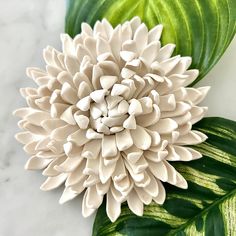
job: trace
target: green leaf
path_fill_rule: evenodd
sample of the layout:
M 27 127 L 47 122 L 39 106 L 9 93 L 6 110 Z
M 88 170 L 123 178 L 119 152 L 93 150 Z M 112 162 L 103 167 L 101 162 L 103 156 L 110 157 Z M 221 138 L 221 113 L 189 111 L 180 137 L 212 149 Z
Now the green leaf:
M 236 235 L 236 122 L 221 118 L 206 118 L 195 125 L 195 129 L 204 132 L 208 137 L 207 141 L 194 147 L 204 155 L 201 159 L 190 162 L 175 162 L 175 168 L 187 179 L 189 186 L 188 190 L 184 190 L 168 185 L 165 186 L 167 190 L 167 198 L 162 207 L 153 203 L 145 208 L 143 217 L 134 216 L 125 203 L 122 207 L 122 214 L 115 223 L 111 223 L 106 215 L 105 202 L 98 211 L 94 225 L 93 236 L 114 236 L 123 235 L 132 236 L 155 235 L 196 236 L 200 235 L 211 236 L 221 236 Z
M 193 84 L 203 78 L 207 73 L 216 63 L 225 51 L 235 34 L 236 26 L 236 0 L 69 0 L 69 5 L 67 13 L 65 31 L 73 37 L 80 32 L 81 22 L 87 22 L 92 25 L 99 19 L 106 18 L 115 26 L 137 15 L 151 28 L 160 23 L 164 25 L 163 35 L 161 40 L 163 45 L 170 43 L 175 43 L 176 47 L 175 54 L 179 54 L 183 56 L 191 56 L 193 60 L 192 67 L 199 69 L 200 73 L 199 77 L 195 80 Z

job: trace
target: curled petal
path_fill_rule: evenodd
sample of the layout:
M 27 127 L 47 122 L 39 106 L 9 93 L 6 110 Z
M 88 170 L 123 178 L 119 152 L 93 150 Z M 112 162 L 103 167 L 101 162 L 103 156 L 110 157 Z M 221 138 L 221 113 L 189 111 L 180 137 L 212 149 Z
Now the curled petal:
M 168 118 L 164 118 L 166 119 L 161 119 L 155 124 L 149 127 L 147 127 L 151 130 L 156 131 L 160 134 L 164 134 L 169 133 L 173 131 L 178 128 L 178 124 L 172 119 Z
M 142 216 L 143 214 L 143 204 L 142 202 L 135 191 L 134 190 L 128 195 L 127 202 L 129 207 L 131 211 L 135 214 L 139 216 Z
M 32 156 L 27 162 L 25 165 L 25 169 L 30 170 L 36 170 L 43 169 L 48 166 L 48 164 L 53 160 L 51 159 L 43 159 L 36 156 Z
M 116 144 L 115 137 L 114 135 L 109 136 L 105 135 L 102 141 L 102 155 L 103 157 L 116 156 L 117 152 L 117 148 Z
M 106 165 L 105 166 L 104 160 L 101 156 L 100 158 L 99 167 L 99 176 L 102 184 L 106 183 L 113 174 L 115 170 L 116 166 L 116 162 L 111 162 Z
M 83 160 L 80 156 L 76 157 L 71 157 L 73 158 L 68 157 L 64 162 L 59 165 L 56 165 L 54 168 L 60 172 L 72 172 L 80 165 Z
M 176 142 L 176 144 L 181 145 L 193 145 L 198 144 L 204 142 L 207 138 L 208 137 L 204 134 L 198 131 L 190 131 L 190 132 L 182 136 L 180 136 Z
M 140 148 L 142 150 L 146 150 L 150 147 L 151 143 L 152 139 L 151 141 L 151 136 L 147 133 L 143 127 L 139 126 L 136 126 L 138 127 L 134 130 L 131 130 L 131 134 L 133 139 L 133 141 L 136 147 Z
M 122 131 L 117 133 L 116 136 L 116 141 L 117 147 L 119 151 L 123 151 L 129 148 L 133 145 L 133 140 L 129 130 L 124 130 Z
M 86 190 L 86 191 L 83 198 L 82 205 L 82 214 L 85 218 L 88 217 L 93 214 L 96 210 L 96 209 L 89 208 L 86 203 L 87 202 L 88 190 Z
M 64 204 L 64 203 L 73 199 L 78 196 L 79 192 L 78 194 L 75 190 L 74 192 L 70 187 L 66 187 L 68 188 L 65 188 L 61 197 L 59 201 L 60 204 Z
M 119 216 L 121 212 L 121 203 L 116 201 L 111 192 L 109 191 L 107 194 L 107 200 L 106 211 L 108 215 L 108 216 L 111 220 L 113 222 L 117 221 L 116 220 Z
M 160 110 L 156 104 L 154 104 L 153 107 L 153 111 L 145 115 L 141 115 L 136 118 L 136 122 L 140 125 L 142 125 L 144 127 L 152 126 L 153 125 L 158 122 L 158 121 L 160 117 Z
M 166 193 L 164 188 L 161 182 L 159 181 L 157 181 L 159 192 L 157 196 L 152 199 L 158 204 L 162 205 L 164 202 L 166 197 Z
M 96 209 L 101 205 L 103 198 L 103 196 L 98 194 L 98 193 L 95 186 L 91 186 L 93 187 L 89 187 L 87 191 L 88 191 L 87 195 L 86 202 L 87 207 L 92 209 Z
M 162 161 L 158 162 L 150 162 L 149 160 L 149 168 L 153 175 L 158 179 L 159 179 L 164 182 L 168 181 L 168 176 L 167 169 L 163 162 Z
M 59 175 L 54 177 L 48 177 L 46 181 L 41 185 L 40 189 L 44 191 L 48 191 L 54 189 L 58 187 L 66 180 L 67 176 L 67 174 L 63 173 Z

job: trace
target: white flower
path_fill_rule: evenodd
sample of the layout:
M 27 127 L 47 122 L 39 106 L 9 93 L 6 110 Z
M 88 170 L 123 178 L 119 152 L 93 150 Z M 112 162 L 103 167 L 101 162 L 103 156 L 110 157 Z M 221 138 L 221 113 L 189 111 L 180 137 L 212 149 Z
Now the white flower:
M 195 80 L 198 75 L 198 70 L 187 70 L 191 63 L 191 57 L 171 56 L 176 45 L 170 44 L 161 47 L 159 39 L 162 31 L 162 25 L 158 25 L 150 31 L 136 16 L 131 20 L 113 29 L 107 20 L 97 21 L 93 29 L 86 23 L 82 23 L 82 33 L 72 39 L 66 34 L 61 36 L 63 48 L 63 52 L 58 51 L 51 47 L 47 47 L 44 51 L 44 58 L 46 62 L 46 71 L 36 68 L 27 68 L 27 75 L 36 82 L 38 88 L 21 88 L 21 93 L 26 99 L 28 106 L 17 110 L 15 114 L 21 118 L 19 126 L 26 131 L 17 134 L 15 138 L 25 145 L 24 149 L 31 157 L 26 164 L 25 169 L 43 169 L 43 175 L 48 177 L 40 188 L 45 191 L 57 188 L 60 185 L 65 183 L 65 189 L 60 200 L 63 203 L 74 198 L 85 190 L 83 201 L 83 213 L 85 217 L 91 215 L 101 204 L 106 194 L 107 214 L 112 221 L 116 220 L 120 214 L 121 203 L 127 201 L 130 209 L 137 215 L 143 215 L 143 204 L 150 204 L 152 200 L 159 204 L 163 203 L 165 199 L 165 190 L 161 182 L 166 182 L 181 188 L 187 188 L 187 181 L 171 166 L 170 161 L 188 161 L 200 158 L 202 154 L 184 145 L 199 144 L 207 138 L 202 132 L 192 130 L 192 125 L 201 119 L 204 115 L 206 108 L 197 106 L 203 99 L 207 93 L 209 87 L 194 88 L 185 87 Z

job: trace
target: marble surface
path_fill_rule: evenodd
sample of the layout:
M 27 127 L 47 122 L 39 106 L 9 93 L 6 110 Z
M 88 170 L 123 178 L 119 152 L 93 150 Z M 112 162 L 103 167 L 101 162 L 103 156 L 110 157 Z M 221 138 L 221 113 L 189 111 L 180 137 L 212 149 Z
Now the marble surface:
M 45 193 L 39 190 L 39 187 L 45 178 L 38 172 L 29 172 L 24 171 L 23 167 L 28 157 L 22 150 L 22 147 L 14 139 L 14 135 L 18 129 L 16 125 L 17 119 L 11 116 L 12 111 L 16 108 L 24 105 L 24 100 L 19 96 L 18 88 L 33 84 L 32 81 L 25 76 L 25 68 L 28 66 L 43 66 L 42 53 L 42 49 L 49 44 L 60 49 L 59 33 L 63 32 L 64 26 L 65 4 L 65 0 L 9 0 L 0 2 L 0 76 L 1 80 L 0 87 L 0 103 L 1 107 L 0 118 L 0 148 L 1 152 L 0 161 L 0 236 L 68 236 L 72 235 L 85 236 L 91 235 L 92 225 L 95 216 L 85 219 L 81 216 L 81 199 L 79 198 L 66 204 L 61 206 L 57 202 L 60 196 L 62 189 Z M 204 103 L 209 106 L 208 116 L 222 116 L 236 120 L 236 108 L 235 110 L 236 98 L 235 92 L 236 86 L 235 72 L 236 50 L 236 38 L 234 40 L 221 60 L 199 85 L 211 85 L 212 89 Z

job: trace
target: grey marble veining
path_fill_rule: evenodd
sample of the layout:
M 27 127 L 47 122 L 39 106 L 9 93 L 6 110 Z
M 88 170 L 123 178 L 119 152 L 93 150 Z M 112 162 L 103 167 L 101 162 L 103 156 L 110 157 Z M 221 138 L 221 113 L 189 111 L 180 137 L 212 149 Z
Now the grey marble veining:
M 45 178 L 38 172 L 24 171 L 23 167 L 28 157 L 22 150 L 22 146 L 16 142 L 13 136 L 18 131 L 17 124 L 17 119 L 11 115 L 12 111 L 18 107 L 24 106 L 25 104 L 18 91 L 20 87 L 24 87 L 34 85 L 31 79 L 27 78 L 25 74 L 25 68 L 28 66 L 44 66 L 42 55 L 42 51 L 47 45 L 51 45 L 60 50 L 60 33 L 64 31 L 65 0 L 9 0 L 7 1 L 0 1 L 0 76 L 1 80 L 0 87 L 0 103 L 1 107 L 0 118 L 0 148 L 1 152 L 0 157 L 0 236 L 69 236 L 73 235 L 82 236 L 87 236 L 91 235 L 93 216 L 85 220 L 81 214 L 81 197 L 62 206 L 57 204 L 63 189 L 49 192 L 42 192 L 39 187 Z
M 16 142 L 13 136 L 18 131 L 17 124 L 17 119 L 11 116 L 12 111 L 18 107 L 24 106 L 25 104 L 18 91 L 20 87 L 30 86 L 34 84 L 25 74 L 25 68 L 28 66 L 43 66 L 42 51 L 48 44 L 60 50 L 60 41 L 59 34 L 64 31 L 65 0 L 13 0 L 3 1 L 0 1 L 0 103 L 1 107 L 0 118 L 0 230 L 0 236 L 67 236 L 75 235 L 82 236 L 87 236 L 91 235 L 92 225 L 94 216 L 84 220 L 81 214 L 81 197 L 62 206 L 57 203 L 63 189 L 44 193 L 38 189 L 45 178 L 38 172 L 29 172 L 24 171 L 23 167 L 28 157 L 23 151 L 21 145 Z M 236 85 L 235 72 L 236 50 L 236 40 L 235 38 L 230 47 L 220 61 L 208 75 L 206 79 L 200 82 L 198 86 L 211 85 L 212 88 L 207 98 L 203 103 L 209 107 L 208 116 L 222 116 L 236 120 L 236 98 L 235 91 Z

